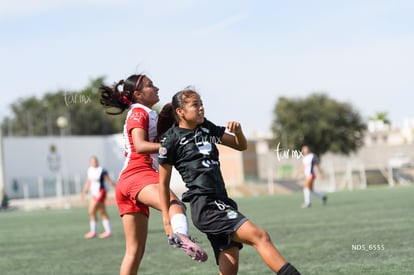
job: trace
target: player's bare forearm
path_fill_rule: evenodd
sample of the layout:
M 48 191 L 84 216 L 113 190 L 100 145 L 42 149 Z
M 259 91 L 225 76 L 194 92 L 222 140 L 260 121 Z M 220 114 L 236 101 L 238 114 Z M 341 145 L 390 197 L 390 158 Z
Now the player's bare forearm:
M 227 123 L 227 129 L 231 134 L 225 133 L 223 136 L 223 144 L 237 150 L 242 151 L 247 149 L 247 141 L 245 136 L 242 130 L 240 123 L 235 121 L 232 121 Z
M 85 183 L 84 187 L 82 191 L 82 194 L 80 195 L 85 196 L 88 191 L 90 187 L 90 182 L 88 179 Z
M 242 151 L 247 149 L 247 142 L 246 137 L 245 137 L 243 132 L 240 129 L 240 132 L 235 134 L 235 141 L 238 146 L 238 150 Z
M 138 154 L 148 154 L 157 153 L 159 148 L 159 143 L 151 142 L 147 140 L 147 133 L 144 129 L 138 128 L 134 128 L 131 132 L 132 137 L 134 146 L 135 149 Z
M 160 144 L 143 140 L 143 141 L 135 143 L 134 141 L 134 143 L 135 149 L 138 154 L 150 154 L 157 153 L 159 149 Z
M 317 165 L 315 166 L 318 174 L 323 180 L 324 176 L 324 175 L 319 165 Z
M 105 178 L 105 179 L 114 189 L 116 186 L 114 182 L 109 176 L 110 175 L 106 175 Z
M 171 179 L 172 166 L 167 164 L 160 164 L 159 167 L 159 180 L 160 178 L 159 191 L 160 200 L 162 215 L 163 223 L 166 234 L 169 236 L 173 233 L 172 230 L 170 222 L 169 214 L 170 200 L 170 177 Z

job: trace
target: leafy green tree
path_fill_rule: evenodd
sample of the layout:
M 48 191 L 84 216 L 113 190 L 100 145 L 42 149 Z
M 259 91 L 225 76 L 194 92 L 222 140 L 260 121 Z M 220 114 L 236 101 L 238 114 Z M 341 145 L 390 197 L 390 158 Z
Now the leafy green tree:
M 363 135 L 367 125 L 363 122 L 359 113 L 348 103 L 339 102 L 322 93 L 315 93 L 305 98 L 291 98 L 283 97 L 279 98 L 274 110 L 274 120 L 272 124 L 273 142 L 275 145 L 280 144 L 281 147 L 298 149 L 305 144 L 311 147 L 314 153 L 321 155 L 329 151 L 334 153 L 347 154 L 357 151 L 363 144 Z
M 106 114 L 103 107 L 100 103 L 100 98 L 99 87 L 103 82 L 104 78 L 99 78 L 92 81 L 89 86 L 79 92 L 65 94 L 65 102 L 71 127 L 71 134 L 76 135 L 102 135 L 116 133 L 122 131 L 125 116 L 121 115 L 113 116 Z
M 4 119 L 2 123 L 3 135 L 9 135 L 22 136 L 59 135 L 61 131 L 56 122 L 59 117 L 65 117 L 68 122 L 67 127 L 63 129 L 63 133 L 73 135 L 101 135 L 117 133 L 122 131 L 125 116 L 122 115 L 114 116 L 107 115 L 99 101 L 100 100 L 99 87 L 103 82 L 105 78 L 102 77 L 91 80 L 87 87 L 79 91 L 59 91 L 52 93 L 46 93 L 42 98 L 30 97 L 24 99 L 20 99 L 11 105 L 12 115 Z

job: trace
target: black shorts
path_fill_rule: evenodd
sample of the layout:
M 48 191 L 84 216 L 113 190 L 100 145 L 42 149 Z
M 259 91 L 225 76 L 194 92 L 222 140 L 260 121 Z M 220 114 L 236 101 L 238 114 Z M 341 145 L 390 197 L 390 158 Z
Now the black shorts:
M 243 248 L 242 244 L 231 240 L 234 233 L 242 224 L 248 220 L 244 215 L 237 210 L 238 208 L 236 202 L 229 198 L 216 198 L 205 196 L 194 196 L 190 202 L 192 222 L 202 232 L 206 234 L 213 248 L 215 255 L 217 265 L 218 263 L 218 256 L 221 251 L 234 247 Z

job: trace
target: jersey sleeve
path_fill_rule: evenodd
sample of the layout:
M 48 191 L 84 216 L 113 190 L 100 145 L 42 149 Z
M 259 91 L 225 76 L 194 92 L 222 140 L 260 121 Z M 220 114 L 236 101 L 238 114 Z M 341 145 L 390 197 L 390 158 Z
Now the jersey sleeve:
M 320 161 L 318 157 L 315 155 L 313 155 L 312 161 L 312 165 L 319 165 Z
M 205 118 L 204 126 L 209 129 L 212 136 L 217 137 L 217 139 L 215 140 L 219 141 L 222 137 L 224 134 L 226 128 L 223 126 L 218 126 L 213 123 L 210 121 L 206 119 Z
M 127 119 L 127 128 L 128 134 L 132 129 L 137 128 L 141 128 L 145 130 L 146 131 L 148 131 L 149 127 L 149 117 L 148 113 L 144 110 L 140 108 L 134 108 L 132 113 L 131 114 Z
M 167 131 L 167 132 L 162 138 L 160 142 L 160 145 L 158 153 L 158 160 L 159 164 L 165 164 L 174 165 L 175 161 L 174 162 L 175 150 L 174 141 L 173 136 L 169 134 L 170 132 L 171 131 Z
M 102 169 L 102 176 L 104 176 L 108 175 L 108 173 L 106 169 Z

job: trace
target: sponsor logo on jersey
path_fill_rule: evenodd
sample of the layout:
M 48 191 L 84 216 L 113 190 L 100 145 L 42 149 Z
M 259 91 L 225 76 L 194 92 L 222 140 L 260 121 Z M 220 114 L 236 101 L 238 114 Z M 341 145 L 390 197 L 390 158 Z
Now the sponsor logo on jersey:
M 180 144 L 180 145 L 184 145 L 188 143 L 190 141 L 185 138 L 187 137 L 183 137 L 182 139 L 181 137 Z
M 207 168 L 211 167 L 213 165 L 218 165 L 219 163 L 218 161 L 205 159 L 205 160 L 202 161 L 202 165 Z

